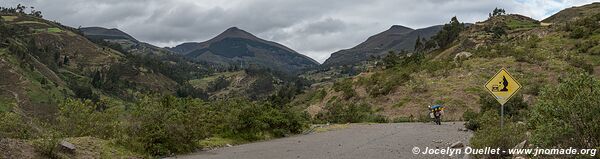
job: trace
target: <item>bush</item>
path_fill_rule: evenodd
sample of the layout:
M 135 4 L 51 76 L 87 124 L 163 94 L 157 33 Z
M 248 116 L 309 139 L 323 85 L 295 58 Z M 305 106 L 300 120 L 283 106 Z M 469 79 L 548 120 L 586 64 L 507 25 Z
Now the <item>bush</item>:
M 7 112 L 5 113 L 0 113 L 0 138 L 11 138 L 26 139 L 30 138 L 33 134 L 33 132 L 31 128 L 20 115 L 11 112 Z
M 547 87 L 541 91 L 538 102 L 531 113 L 530 126 L 534 129 L 532 133 L 533 141 L 541 146 L 550 147 L 566 147 L 583 148 L 598 147 L 600 144 L 600 118 L 597 117 L 600 112 L 600 81 L 587 74 L 580 74 L 578 75 L 572 75 L 566 80 L 555 86 Z
M 356 96 L 356 93 L 353 88 L 353 83 L 352 79 L 345 79 L 334 83 L 333 87 L 332 87 L 335 91 L 339 92 L 340 91 L 342 92 L 345 99 L 348 99 L 353 97 Z
M 463 114 L 463 120 L 466 121 L 465 126 L 467 129 L 474 130 L 474 131 L 478 129 L 479 128 L 479 124 L 476 119 L 478 117 L 478 113 L 473 111 L 472 109 L 467 109 Z
M 71 137 L 92 136 L 104 139 L 109 139 L 115 137 L 115 135 L 119 135 L 121 131 L 121 123 L 119 117 L 121 111 L 119 107 L 114 107 L 115 104 L 109 104 L 106 100 L 96 103 L 89 100 L 68 99 L 59 105 L 59 111 L 57 115 L 57 122 L 56 126 L 57 130 L 69 130 L 67 131 L 63 131 L 67 136 Z
M 364 103 L 358 104 L 354 103 L 334 102 L 332 103 L 328 103 L 325 107 L 323 112 L 318 113 L 316 118 L 322 121 L 325 121 L 333 123 L 350 123 L 371 122 L 384 123 L 388 122 L 386 118 L 381 115 L 375 114 L 375 112 L 368 104 Z
M 513 147 L 522 141 L 526 139 L 526 135 L 527 127 L 523 124 L 519 124 L 512 122 L 506 122 L 503 128 L 500 127 L 500 117 L 496 111 L 491 110 L 483 113 L 481 117 L 478 118 L 481 128 L 476 131 L 470 142 L 473 148 L 480 148 L 491 147 L 492 149 L 499 148 L 505 150 Z M 487 158 L 500 158 L 503 156 L 493 155 L 491 156 L 487 156 Z
M 140 149 L 152 155 L 166 155 L 176 153 L 191 152 L 197 148 L 197 141 L 208 137 L 207 131 L 203 124 L 207 120 L 205 104 L 198 100 L 184 99 L 169 96 L 161 98 L 153 97 L 145 97 L 133 108 L 131 120 L 132 124 L 128 131 L 128 135 L 132 137 L 133 142 L 137 142 L 144 146 Z M 152 98 L 160 99 L 157 100 Z
M 268 104 L 260 104 L 242 101 L 238 101 L 235 109 L 230 116 L 234 118 L 229 118 L 227 126 L 229 128 L 225 132 L 227 137 L 241 138 L 250 141 L 258 140 L 267 138 L 271 136 L 278 137 L 282 137 L 285 135 L 293 133 L 299 133 L 307 127 L 307 116 L 301 113 L 288 110 L 279 110 Z
M 526 116 L 527 118 L 528 112 L 528 105 L 527 103 L 523 101 L 523 96 L 519 93 L 515 95 L 504 105 L 504 113 L 505 117 L 509 118 L 516 121 L 519 120 L 524 120 Z M 488 94 L 481 94 L 480 97 L 481 112 L 485 112 L 489 110 L 495 110 L 499 113 L 497 114 L 500 115 L 500 112 L 501 106 L 496 100 L 494 97 Z
M 45 133 L 40 137 L 31 141 L 32 146 L 34 147 L 37 152 L 47 157 L 52 158 L 65 158 L 63 157 L 58 155 L 58 145 L 60 140 L 59 136 L 60 136 L 57 132 L 53 131 L 50 131 Z

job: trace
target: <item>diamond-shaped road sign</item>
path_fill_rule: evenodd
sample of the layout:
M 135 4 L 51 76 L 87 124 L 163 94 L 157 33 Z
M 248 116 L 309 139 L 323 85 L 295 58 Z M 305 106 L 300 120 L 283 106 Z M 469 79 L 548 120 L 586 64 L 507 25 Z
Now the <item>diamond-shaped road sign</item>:
M 492 94 L 501 105 L 504 105 L 522 86 L 503 68 L 495 74 L 485 85 L 486 89 Z

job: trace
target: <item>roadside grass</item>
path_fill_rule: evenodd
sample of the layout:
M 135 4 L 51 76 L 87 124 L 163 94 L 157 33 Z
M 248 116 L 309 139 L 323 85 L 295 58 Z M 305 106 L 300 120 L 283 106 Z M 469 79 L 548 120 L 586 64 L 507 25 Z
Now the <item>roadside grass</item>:
M 145 157 L 145 156 L 132 152 L 128 150 L 124 147 L 119 146 L 115 144 L 110 141 L 100 139 L 92 137 L 78 137 L 76 138 L 68 138 L 64 140 L 68 142 L 73 144 L 77 147 L 75 154 L 78 158 L 132 158 Z
M 198 144 L 200 147 L 205 148 L 210 148 L 208 149 L 223 147 L 227 146 L 228 144 L 231 145 L 236 145 L 246 143 L 248 142 L 244 140 L 239 140 L 227 138 L 220 137 L 216 136 L 217 137 L 212 137 L 202 140 L 199 141 Z
M 349 124 L 333 124 L 329 125 L 325 125 L 319 126 L 314 129 L 314 133 L 315 132 L 317 133 L 330 131 L 344 129 L 349 127 Z
M 397 117 L 391 120 L 392 123 L 399 123 L 410 122 L 414 122 L 417 120 L 415 120 L 413 116 L 413 118 L 409 117 Z

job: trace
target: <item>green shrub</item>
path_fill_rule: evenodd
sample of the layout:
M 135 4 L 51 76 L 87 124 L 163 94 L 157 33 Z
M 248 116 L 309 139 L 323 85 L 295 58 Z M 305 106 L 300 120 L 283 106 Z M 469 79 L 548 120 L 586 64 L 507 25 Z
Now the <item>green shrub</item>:
M 583 148 L 598 147 L 600 144 L 600 119 L 597 114 L 600 114 L 600 81 L 587 74 L 580 74 L 576 75 L 572 75 L 564 81 L 557 85 L 548 87 L 541 91 L 538 102 L 532 111 L 529 124 L 533 129 L 532 135 L 533 141 L 541 146 L 550 147 L 566 147 Z
M 593 47 L 588 50 L 587 51 L 592 55 L 600 55 L 600 45 L 597 45 Z
M 473 148 L 480 148 L 491 147 L 492 149 L 499 148 L 505 150 L 513 147 L 522 141 L 526 139 L 526 134 L 527 129 L 525 124 L 519 124 L 505 120 L 506 121 L 503 128 L 499 124 L 500 120 L 500 116 L 498 115 L 497 111 L 491 110 L 483 113 L 481 117 L 478 118 L 481 128 L 476 131 L 470 142 Z M 486 158 L 499 158 L 503 155 L 490 155 Z
M 409 75 L 409 73 L 402 72 L 398 72 L 393 70 L 388 70 L 388 71 L 376 73 L 366 79 L 363 79 L 361 82 L 362 85 L 368 86 L 367 91 L 372 97 L 376 97 L 389 94 L 392 90 L 398 86 L 407 82 L 411 79 Z
M 593 73 L 594 71 L 594 69 L 592 65 L 587 62 L 586 61 L 583 57 L 575 56 L 571 57 L 567 57 L 566 61 L 572 66 L 579 68 L 589 73 Z
M 513 120 L 523 120 L 528 114 L 528 105 L 527 103 L 523 101 L 523 97 L 522 94 L 518 93 L 512 97 L 504 106 L 504 116 Z M 500 116 L 500 112 L 501 106 L 494 97 L 489 94 L 481 94 L 479 103 L 481 106 L 481 112 L 485 112 L 489 110 L 496 110 Z
M 109 139 L 121 133 L 122 129 L 119 117 L 122 110 L 118 107 L 114 107 L 115 104 L 107 103 L 109 101 L 105 101 L 94 103 L 89 100 L 68 99 L 59 105 L 59 111 L 57 115 L 57 123 L 55 127 L 59 130 L 64 130 L 65 135 L 71 137 L 92 136 L 104 139 Z
M 134 107 L 132 111 L 131 122 L 131 126 L 128 130 L 128 135 L 132 137 L 133 142 L 141 143 L 143 146 L 141 150 L 153 155 L 164 155 L 176 153 L 190 152 L 198 148 L 197 141 L 208 137 L 207 131 L 203 124 L 207 117 L 205 111 L 205 103 L 198 100 L 176 98 L 171 96 L 161 97 L 145 97 L 138 103 Z
M 310 97 L 311 101 L 319 101 L 323 100 L 323 99 L 327 94 L 327 92 L 323 89 L 319 89 L 318 91 L 313 94 L 314 95 Z
M 240 111 L 234 111 L 230 116 L 234 118 L 229 118 L 227 125 L 229 129 L 225 130 L 227 137 L 241 138 L 250 141 L 264 139 L 271 136 L 278 137 L 282 137 L 285 135 L 295 133 L 299 133 L 307 127 L 307 116 L 302 113 L 293 111 L 286 109 L 282 111 L 268 104 L 262 104 L 246 102 L 238 103 L 239 108 L 235 108 Z
M 583 38 L 587 34 L 585 28 L 583 27 L 577 26 L 570 32 L 569 36 L 572 38 L 579 39 L 579 38 Z
M 467 129 L 474 130 L 474 131 L 478 129 L 480 125 L 479 124 L 477 121 L 478 113 L 473 111 L 472 109 L 467 109 L 463 114 L 463 120 L 466 121 L 465 124 L 465 126 Z
M 353 88 L 353 83 L 352 79 L 345 79 L 334 83 L 333 88 L 334 90 L 338 92 L 340 91 L 342 92 L 345 99 L 348 99 L 353 97 L 356 96 L 356 93 Z
M 33 131 L 29 124 L 27 124 L 25 120 L 18 114 L 10 112 L 5 112 L 7 113 L 0 113 L 0 138 L 10 138 L 27 139 L 33 136 Z
M 47 132 L 46 132 L 41 136 L 38 138 L 30 141 L 30 142 L 37 152 L 47 157 L 52 158 L 61 158 L 58 153 L 58 144 L 60 140 L 60 135 L 56 132 L 51 130 Z
M 384 123 L 389 121 L 384 116 L 376 114 L 375 112 L 368 104 L 364 103 L 357 104 L 355 103 L 333 102 L 334 103 L 329 103 L 325 106 L 324 111 L 318 113 L 316 117 L 318 120 L 325 121 L 333 123 L 352 123 L 367 122 L 371 122 Z

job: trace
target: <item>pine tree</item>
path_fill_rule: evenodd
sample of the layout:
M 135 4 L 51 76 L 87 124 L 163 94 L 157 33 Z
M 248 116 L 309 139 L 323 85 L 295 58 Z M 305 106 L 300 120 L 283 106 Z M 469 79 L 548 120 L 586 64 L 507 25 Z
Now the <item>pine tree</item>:
M 416 40 L 415 47 L 414 45 L 414 50 L 415 52 L 419 52 L 423 46 L 423 44 L 420 36 L 418 36 Z

